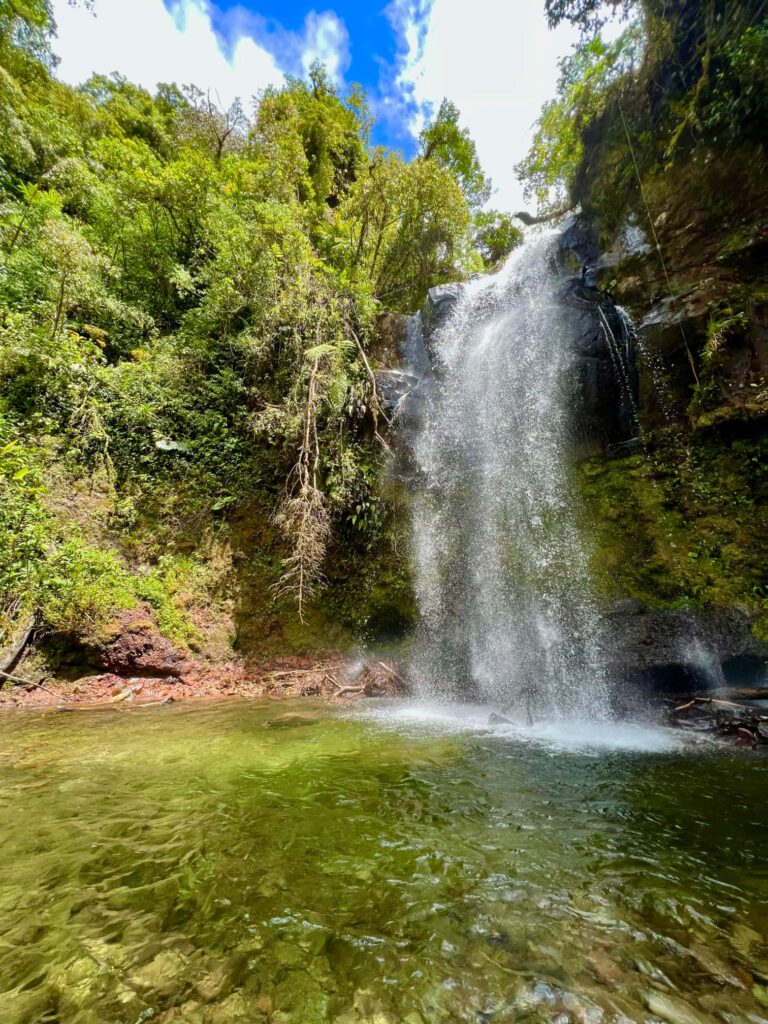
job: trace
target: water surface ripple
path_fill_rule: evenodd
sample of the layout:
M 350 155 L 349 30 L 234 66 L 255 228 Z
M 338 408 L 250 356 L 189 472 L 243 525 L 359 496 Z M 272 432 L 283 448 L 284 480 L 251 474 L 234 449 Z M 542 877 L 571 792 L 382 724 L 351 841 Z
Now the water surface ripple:
M 5 1024 L 138 1024 L 145 1021 L 225 1024 L 253 1021 L 354 1024 L 429 1024 L 433 1022 L 591 1021 L 752 1022 L 768 1019 L 768 823 L 764 809 L 766 765 L 759 757 L 707 747 L 685 748 L 670 734 L 647 729 L 624 734 L 612 749 L 597 738 L 487 728 L 483 715 L 375 704 L 341 712 L 310 703 L 257 702 L 123 710 L 11 713 L 0 717 L 0 831 L 4 864 L 0 877 L 0 1020 Z

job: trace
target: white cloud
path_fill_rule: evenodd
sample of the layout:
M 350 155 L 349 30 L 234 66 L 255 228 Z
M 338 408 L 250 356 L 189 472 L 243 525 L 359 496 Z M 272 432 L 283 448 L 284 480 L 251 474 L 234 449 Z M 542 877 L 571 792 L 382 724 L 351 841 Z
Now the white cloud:
M 81 6 L 72 7 L 67 0 L 52 0 L 58 35 L 53 49 L 60 59 L 56 74 L 65 81 L 76 85 L 96 73 L 117 72 L 151 90 L 161 81 L 196 85 L 218 97 L 220 103 L 228 106 L 237 95 L 246 103 L 264 86 L 282 84 L 285 73 L 306 72 L 315 56 L 326 64 L 333 79 L 339 82 L 349 63 L 348 35 L 344 23 L 332 12 L 307 14 L 302 33 L 290 33 L 278 28 L 267 33 L 258 19 L 235 18 L 228 21 L 229 38 L 224 41 L 214 28 L 210 0 L 173 0 L 167 8 L 162 0 L 94 0 L 95 15 Z
M 306 76 L 313 61 L 317 59 L 324 64 L 333 82 L 340 84 L 350 61 L 348 33 L 345 24 L 332 12 L 317 13 L 310 10 L 305 20 L 301 59 L 302 68 Z
M 569 25 L 550 32 L 545 18 L 543 0 L 433 0 L 395 0 L 387 12 L 400 37 L 402 48 L 396 85 L 411 109 L 411 129 L 415 135 L 444 96 L 455 102 L 477 145 L 479 158 L 486 172 L 492 177 L 496 191 L 490 205 L 515 212 L 524 206 L 521 186 L 515 178 L 514 166 L 527 152 L 532 134 L 532 127 L 543 103 L 553 95 L 558 73 L 557 60 L 568 53 L 579 34 Z

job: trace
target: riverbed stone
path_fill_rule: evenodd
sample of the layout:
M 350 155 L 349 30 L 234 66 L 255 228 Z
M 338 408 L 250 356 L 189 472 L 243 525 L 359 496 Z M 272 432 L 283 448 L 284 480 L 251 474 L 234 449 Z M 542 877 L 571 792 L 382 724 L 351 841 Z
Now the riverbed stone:
M 276 964 L 282 967 L 301 967 L 306 963 L 307 957 L 305 951 L 295 944 L 282 940 L 277 940 L 270 948 L 270 955 Z
M 194 983 L 195 992 L 204 1003 L 211 1003 L 221 998 L 232 984 L 237 965 L 234 961 L 220 961 L 211 962 L 207 965 L 204 973 Z
M 76 1014 L 88 1008 L 96 997 L 105 989 L 108 977 L 101 967 L 91 956 L 86 955 L 76 958 L 60 969 L 52 972 L 51 979 L 51 987 L 57 998 L 57 1008 L 63 1016 Z
M 258 1020 L 253 1008 L 241 992 L 234 992 L 222 1002 L 208 1009 L 205 1016 L 206 1024 L 253 1024 L 254 1020 Z
M 728 964 L 718 956 L 713 950 L 701 943 L 695 942 L 690 945 L 689 951 L 705 971 L 719 983 L 728 985 L 741 989 L 747 988 L 751 980 L 746 975 L 742 977 L 738 968 Z
M 96 938 L 86 938 L 82 943 L 88 954 L 96 963 L 115 971 L 124 971 L 129 967 L 132 961 L 132 955 L 131 950 L 119 943 L 112 943 Z
M 156 1024 L 207 1024 L 204 1006 L 195 1000 L 189 1000 L 180 1006 L 174 1007 L 162 1013 L 159 1017 L 155 1018 Z
M 189 958 L 174 950 L 163 950 L 150 961 L 137 969 L 129 976 L 128 981 L 134 988 L 148 999 L 165 998 L 182 991 L 186 986 L 186 974 L 189 964 Z
M 644 994 L 643 1001 L 648 1010 L 659 1017 L 668 1024 L 711 1024 L 712 1018 L 707 1014 L 699 1012 L 682 999 L 671 994 L 651 990 Z
M 0 993 L 0 1005 L 3 1011 L 2 1024 L 25 1024 L 43 1017 L 51 1007 L 50 1002 L 45 993 L 39 989 L 34 991 L 8 992 Z
M 624 981 L 626 976 L 622 968 L 601 949 L 593 949 L 588 956 L 588 961 L 592 974 L 601 982 L 611 987 L 616 987 Z

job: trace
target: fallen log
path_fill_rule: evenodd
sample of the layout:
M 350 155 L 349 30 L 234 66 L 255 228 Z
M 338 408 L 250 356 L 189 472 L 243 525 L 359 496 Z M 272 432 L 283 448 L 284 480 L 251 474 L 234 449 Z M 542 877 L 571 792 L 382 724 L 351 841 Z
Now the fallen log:
M 365 686 L 340 686 L 334 695 L 336 697 L 341 697 L 347 694 L 357 694 L 365 692 Z
M 36 619 L 34 615 L 30 615 L 25 621 L 16 637 L 12 642 L 8 649 L 3 652 L 0 656 L 0 673 L 6 678 L 11 678 L 7 674 L 13 669 L 30 640 L 36 623 Z
M 748 703 L 710 697 L 694 697 L 688 701 L 669 709 L 669 719 L 671 724 L 675 726 L 713 734 L 719 737 L 734 740 L 738 745 L 755 747 L 768 744 L 768 714 L 763 713 L 764 709 Z
M 756 711 L 760 711 L 761 709 L 745 702 L 738 702 L 725 700 L 720 698 L 700 697 L 695 697 L 687 704 L 673 710 L 680 711 L 696 705 L 712 705 L 718 707 L 724 707 L 744 711 L 751 710 Z M 765 718 L 768 719 L 768 715 L 764 715 Z

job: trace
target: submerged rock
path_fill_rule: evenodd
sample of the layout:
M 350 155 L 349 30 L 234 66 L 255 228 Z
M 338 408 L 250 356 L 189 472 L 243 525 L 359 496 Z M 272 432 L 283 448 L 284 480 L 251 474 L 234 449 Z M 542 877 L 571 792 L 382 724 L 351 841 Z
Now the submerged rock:
M 260 1019 L 259 1015 L 255 1014 L 253 1007 L 241 992 L 235 992 L 222 1002 L 210 1008 L 206 1014 L 206 1024 L 251 1024 L 255 1021 Z
M 739 976 L 738 969 L 728 964 L 709 948 L 701 943 L 696 942 L 691 944 L 689 951 L 705 971 L 719 983 L 729 985 L 743 990 L 747 988 L 751 980 L 745 973 L 743 978 Z
M 135 970 L 127 979 L 131 986 L 149 1000 L 167 998 L 184 990 L 187 984 L 186 976 L 190 960 L 179 952 L 172 950 L 163 950 L 151 961 Z
M 668 1024 L 712 1024 L 712 1018 L 707 1014 L 699 1012 L 682 999 L 667 993 L 655 991 L 649 991 L 644 994 L 643 1001 L 648 1010 L 659 1017 Z

